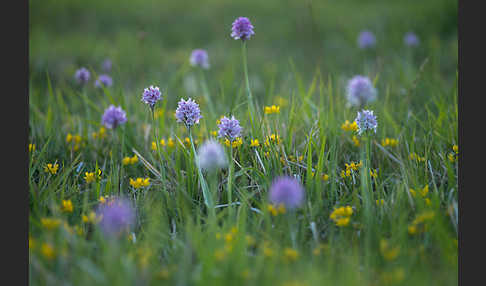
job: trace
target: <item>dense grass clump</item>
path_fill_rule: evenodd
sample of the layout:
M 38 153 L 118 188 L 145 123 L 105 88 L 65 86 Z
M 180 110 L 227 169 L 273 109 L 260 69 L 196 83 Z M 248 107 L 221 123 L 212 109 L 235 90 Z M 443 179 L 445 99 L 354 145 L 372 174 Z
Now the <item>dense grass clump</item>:
M 247 1 L 241 3 L 222 1 L 75 1 L 34 1 L 30 2 L 29 161 L 29 273 L 31 285 L 456 285 L 458 276 L 458 205 L 457 162 L 459 154 L 457 107 L 457 2 L 436 0 L 412 5 L 407 1 Z M 252 33 L 236 40 L 232 38 L 232 22 L 241 16 L 249 17 Z M 362 50 L 357 37 L 365 30 L 373 32 L 376 42 Z M 410 32 L 417 37 L 411 45 Z

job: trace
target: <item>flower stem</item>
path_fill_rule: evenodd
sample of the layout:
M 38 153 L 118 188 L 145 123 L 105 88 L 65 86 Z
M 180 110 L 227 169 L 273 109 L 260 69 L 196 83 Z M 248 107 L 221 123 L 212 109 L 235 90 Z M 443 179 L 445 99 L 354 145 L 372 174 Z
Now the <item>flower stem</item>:
M 194 145 L 194 142 L 191 130 L 189 127 L 189 135 L 193 154 L 195 163 L 198 171 L 198 175 L 202 190 L 204 199 L 204 201 L 209 211 L 211 216 L 215 215 L 214 214 L 214 207 L 212 197 L 208 186 L 206 180 L 205 180 L 200 167 Z
M 165 179 L 164 174 L 164 169 L 162 161 L 162 158 L 160 150 L 160 144 L 158 134 L 158 125 L 155 118 L 155 111 L 153 107 L 151 107 L 152 121 L 153 121 L 154 135 L 156 144 L 157 154 L 158 152 L 159 165 L 161 173 L 161 179 L 163 180 Z
M 232 204 L 231 206 L 232 200 L 232 181 L 234 165 L 233 164 L 233 149 L 232 145 L 233 141 L 230 141 L 230 156 L 229 169 L 227 185 L 228 208 L 230 216 L 231 218 L 232 212 Z
M 244 71 L 245 81 L 247 92 L 248 104 L 249 110 L 250 120 L 252 127 L 252 131 L 254 131 L 255 125 L 254 127 L 254 122 L 253 118 L 254 114 L 256 117 L 255 108 L 253 102 L 252 95 L 249 83 L 248 71 L 247 64 L 247 58 L 246 43 L 244 40 L 242 43 L 242 51 L 243 65 Z

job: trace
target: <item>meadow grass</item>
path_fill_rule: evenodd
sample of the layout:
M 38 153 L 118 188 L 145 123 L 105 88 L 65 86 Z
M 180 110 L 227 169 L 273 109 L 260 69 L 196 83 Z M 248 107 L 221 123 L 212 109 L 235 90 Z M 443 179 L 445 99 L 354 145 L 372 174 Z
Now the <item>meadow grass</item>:
M 457 152 L 452 147 L 458 144 L 457 89 L 457 34 L 452 25 L 454 1 L 431 1 L 415 7 L 405 2 L 301 1 L 249 1 L 245 6 L 216 0 L 203 3 L 196 1 L 171 1 L 158 6 L 149 1 L 72 1 L 55 4 L 51 1 L 31 2 L 29 109 L 29 142 L 36 145 L 29 152 L 29 279 L 32 285 L 327 285 L 456 285 L 458 277 L 458 213 Z M 378 117 L 378 128 L 369 141 L 369 162 L 366 158 L 364 138 L 342 126 L 347 119 L 352 124 L 359 109 L 347 106 L 345 84 L 356 73 L 370 77 L 378 91 L 377 100 L 366 105 Z M 105 236 L 91 212 L 118 195 L 128 197 L 136 207 L 135 227 L 115 238 Z M 305 203 L 298 210 L 280 210 L 269 203 L 268 192 L 274 178 L 283 175 L 295 176 L 305 188 Z M 231 165 L 211 176 L 197 169 L 194 153 L 205 140 L 215 138 L 223 144 Z M 255 27 L 255 35 L 246 42 L 248 76 L 255 112 L 250 119 L 245 73 L 241 56 L 241 42 L 229 38 L 231 23 L 238 16 L 248 16 Z M 218 130 L 216 119 L 234 114 L 243 128 L 242 145 L 230 147 L 212 133 Z M 189 132 L 184 125 L 175 121 L 174 113 L 179 99 L 190 97 L 200 105 L 203 118 Z M 113 130 L 107 129 L 100 135 L 101 116 L 110 103 L 125 109 L 129 121 Z M 98 89 L 93 86 L 103 57 L 112 59 L 114 86 Z M 375 49 L 364 51 L 357 49 L 356 38 L 367 22 L 376 32 L 378 43 Z M 205 72 L 189 65 L 190 50 L 202 47 L 208 50 L 211 68 Z M 160 85 L 163 99 L 155 105 L 154 113 L 140 100 L 144 87 Z M 93 77 L 84 87 L 74 82 L 74 71 L 81 66 L 87 66 Z M 410 28 L 420 34 L 420 47 L 404 47 L 402 37 Z M 341 226 L 331 218 L 337 208 L 351 206 L 349 220 Z M 200 177 L 205 177 L 214 208 L 208 208 Z M 151 178 L 148 187 L 134 188 L 129 182 L 138 178 Z M 265 106 L 279 105 L 279 113 L 266 114 Z M 59 165 L 55 173 L 45 169 L 48 163 Z M 138 162 L 125 164 L 123 158 L 136 156 Z M 191 13 L 187 23 L 174 16 Z M 85 172 L 95 172 L 93 181 L 87 182 Z M 261 146 L 251 147 L 251 139 L 258 139 Z M 293 10 L 287 22 L 279 18 Z M 387 144 L 386 138 L 397 139 L 397 144 Z M 70 199 L 73 211 L 62 205 Z M 378 175 L 369 176 L 368 166 Z M 352 162 L 365 164 L 347 168 Z

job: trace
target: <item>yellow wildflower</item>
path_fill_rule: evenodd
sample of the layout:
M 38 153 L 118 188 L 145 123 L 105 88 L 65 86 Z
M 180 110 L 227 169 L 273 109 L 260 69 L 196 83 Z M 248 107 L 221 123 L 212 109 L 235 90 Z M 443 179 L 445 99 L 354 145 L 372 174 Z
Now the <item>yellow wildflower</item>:
M 215 137 L 219 136 L 218 135 L 218 131 L 211 131 L 211 135 Z
M 53 164 L 50 163 L 48 164 L 44 167 L 44 171 L 50 173 L 54 175 L 55 174 L 56 174 L 59 168 L 59 165 L 57 163 Z
M 268 211 L 272 214 L 270 215 L 277 216 L 278 214 L 278 212 L 276 208 L 271 204 L 268 205 Z
M 345 120 L 345 121 L 341 126 L 341 128 L 345 131 L 357 131 L 358 129 L 358 127 L 356 121 L 353 121 L 353 123 L 350 123 L 349 120 Z
M 399 246 L 391 247 L 386 239 L 381 239 L 380 244 L 380 251 L 385 260 L 391 261 L 397 258 L 400 252 L 400 248 Z
M 36 148 L 36 145 L 31 143 L 29 145 L 29 152 L 34 152 Z
M 135 180 L 134 181 L 131 177 L 130 179 L 129 184 L 136 189 L 143 187 L 149 186 L 150 184 L 150 178 L 146 178 L 144 179 L 139 177 Z
M 415 153 L 411 153 L 409 156 L 410 159 L 417 162 L 423 162 L 425 161 L 425 157 L 422 157 L 418 155 Z
M 397 139 L 389 138 L 384 138 L 386 139 L 382 139 L 381 144 L 382 146 L 387 147 L 385 146 L 396 147 L 398 145 L 398 141 Z
M 92 211 L 87 215 L 82 215 L 82 221 L 86 223 L 98 223 L 102 218 L 102 216 L 97 216 L 95 212 L 93 211 Z
M 173 148 L 175 145 L 174 141 L 172 137 L 171 136 L 168 140 L 167 145 L 169 148 Z
M 458 151 L 458 145 L 453 145 L 452 150 L 453 148 L 453 150 L 457 155 Z
M 68 133 L 66 137 L 66 142 L 69 143 L 72 141 L 73 137 L 71 133 Z
M 425 197 L 428 193 L 429 191 L 429 187 L 427 184 L 420 192 L 420 194 L 423 196 L 421 197 Z
M 288 262 L 296 261 L 298 259 L 299 255 L 298 251 L 294 250 L 296 249 L 289 248 L 285 248 L 284 251 L 284 259 Z
M 276 114 L 280 113 L 280 106 L 277 106 L 274 105 L 270 106 L 265 106 L 264 110 L 265 114 Z
M 55 257 L 55 253 L 54 249 L 51 245 L 47 243 L 43 243 L 41 247 L 41 252 L 43 256 L 50 260 L 54 258 Z
M 61 210 L 64 212 L 67 212 L 72 213 L 73 211 L 73 205 L 71 201 L 72 200 L 62 200 L 62 206 Z
M 353 210 L 351 206 L 342 206 L 344 207 L 335 208 L 331 214 L 330 215 L 330 219 L 334 221 L 336 225 L 337 226 L 341 227 L 342 226 L 347 226 L 350 222 L 350 218 L 353 213 Z
M 250 146 L 253 147 L 259 147 L 260 145 L 259 140 L 257 139 L 251 139 L 251 143 Z
M 274 254 L 274 252 L 266 243 L 263 248 L 263 255 L 266 257 L 272 257 Z
M 325 174 L 322 174 L 321 179 L 324 181 L 328 181 L 329 179 L 329 175 Z
M 122 164 L 125 165 L 129 165 L 130 163 L 130 157 L 124 157 L 122 160 Z
M 49 230 L 53 230 L 57 228 L 60 225 L 61 221 L 60 219 L 46 218 L 41 218 L 41 222 L 42 226 Z
M 242 138 L 239 137 L 237 138 L 231 142 L 231 146 L 234 148 L 236 148 L 242 145 L 243 143 Z M 230 147 L 230 143 L 229 139 L 226 138 L 224 144 L 228 147 Z
M 457 159 L 454 153 L 449 153 L 448 156 L 449 161 L 452 163 L 454 163 L 456 160 Z
M 134 156 L 130 158 L 130 163 L 133 164 L 137 163 L 138 162 L 138 158 L 135 154 Z
M 154 152 L 155 151 L 157 150 L 157 146 L 155 141 L 152 141 L 151 144 L 151 148 Z
M 357 136 L 355 135 L 353 135 L 352 140 L 355 146 L 358 147 L 360 146 L 360 142 Z
M 97 172 L 93 171 L 94 172 L 85 172 L 85 174 L 84 178 L 87 184 L 93 182 L 98 179 L 101 179 L 101 173 L 102 173 L 100 169 L 99 168 Z M 97 175 L 95 174 L 98 173 Z
M 376 205 L 379 206 L 381 205 L 382 207 L 384 204 L 384 199 L 379 199 L 381 200 L 376 200 Z
M 373 178 L 377 178 L 378 174 L 377 170 L 376 169 L 374 170 L 370 170 L 370 176 Z

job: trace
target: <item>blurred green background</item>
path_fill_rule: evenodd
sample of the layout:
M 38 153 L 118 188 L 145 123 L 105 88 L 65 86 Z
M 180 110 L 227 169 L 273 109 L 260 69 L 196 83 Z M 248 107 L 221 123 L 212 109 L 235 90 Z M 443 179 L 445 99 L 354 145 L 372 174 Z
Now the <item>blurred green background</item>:
M 242 74 L 240 44 L 230 37 L 231 24 L 237 16 L 246 16 L 252 21 L 256 33 L 248 43 L 248 55 L 250 80 L 257 98 L 267 94 L 272 78 L 283 83 L 289 76 L 288 71 L 295 68 L 305 80 L 310 80 L 317 69 L 326 77 L 330 74 L 348 78 L 355 74 L 380 75 L 380 78 L 403 76 L 396 68 L 406 73 L 404 66 L 413 65 L 415 72 L 425 58 L 442 73 L 436 76 L 453 83 L 457 66 L 457 0 L 401 0 L 385 1 L 315 0 L 289 1 L 265 0 L 230 1 L 214 0 L 205 1 L 185 0 L 174 1 L 132 0 L 78 0 L 62 1 L 47 0 L 43 1 L 30 1 L 29 44 L 30 53 L 29 66 L 31 80 L 36 84 L 46 86 L 46 70 L 55 82 L 72 82 L 75 70 L 83 65 L 99 73 L 102 61 L 107 58 L 112 59 L 114 84 L 125 90 L 138 93 L 148 84 L 157 84 L 171 92 L 171 84 L 175 85 L 188 66 L 191 49 L 204 48 L 209 52 L 211 69 L 208 75 L 211 89 L 233 93 L 241 84 Z M 376 48 L 371 51 L 361 51 L 357 45 L 357 37 L 362 29 L 368 29 L 375 33 L 377 40 Z M 403 35 L 409 31 L 416 32 L 422 44 L 412 50 L 403 44 Z M 412 57 L 413 61 L 404 61 Z

